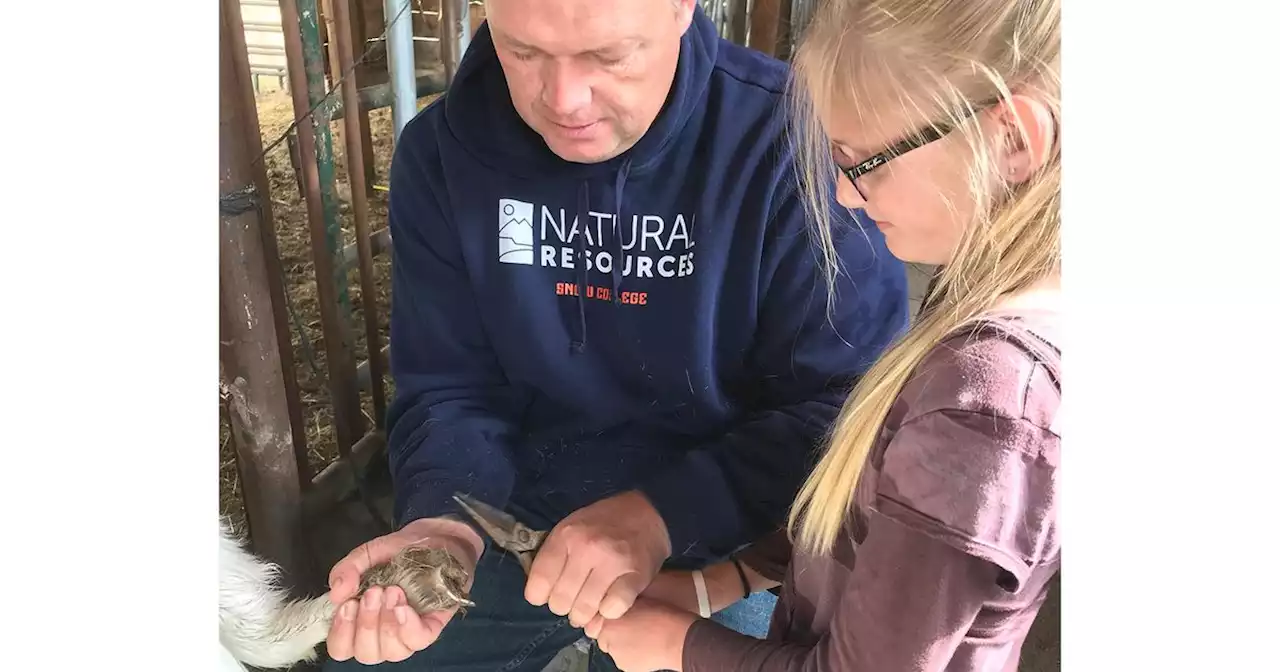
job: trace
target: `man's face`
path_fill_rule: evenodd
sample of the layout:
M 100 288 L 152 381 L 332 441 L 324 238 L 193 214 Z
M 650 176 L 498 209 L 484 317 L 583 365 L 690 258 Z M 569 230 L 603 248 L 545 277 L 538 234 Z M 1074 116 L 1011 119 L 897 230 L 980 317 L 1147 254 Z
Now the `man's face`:
M 514 107 L 529 126 L 539 133 L 552 151 L 565 160 L 581 163 L 603 162 L 628 150 L 644 135 L 660 111 L 672 85 L 680 51 L 680 39 L 690 23 L 696 0 L 487 0 L 486 13 L 498 57 L 506 77 Z

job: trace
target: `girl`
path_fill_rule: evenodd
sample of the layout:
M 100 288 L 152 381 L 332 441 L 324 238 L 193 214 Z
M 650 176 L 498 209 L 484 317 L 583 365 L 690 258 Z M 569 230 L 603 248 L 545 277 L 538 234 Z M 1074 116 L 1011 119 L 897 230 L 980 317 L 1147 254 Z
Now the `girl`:
M 688 612 L 695 584 L 685 575 L 666 575 L 620 620 L 591 622 L 587 630 L 624 670 L 801 670 L 891 672 L 914 670 L 1016 670 L 1023 641 L 1061 563 L 1057 510 L 1059 370 L 1058 338 L 1060 251 L 1059 3 L 1055 0 L 825 0 L 794 59 L 800 182 L 829 266 L 835 267 L 828 199 L 867 210 L 898 259 L 942 266 L 918 321 L 857 384 L 833 428 L 825 455 L 798 494 L 785 534 L 762 542 L 744 560 L 755 572 L 741 575 L 748 592 L 784 580 L 768 638 L 752 640 Z M 769 546 L 794 542 L 784 574 L 770 569 Z M 701 610 L 736 599 L 743 592 L 707 598 L 704 581 L 697 583 Z M 736 566 L 709 567 L 705 575 L 734 577 Z

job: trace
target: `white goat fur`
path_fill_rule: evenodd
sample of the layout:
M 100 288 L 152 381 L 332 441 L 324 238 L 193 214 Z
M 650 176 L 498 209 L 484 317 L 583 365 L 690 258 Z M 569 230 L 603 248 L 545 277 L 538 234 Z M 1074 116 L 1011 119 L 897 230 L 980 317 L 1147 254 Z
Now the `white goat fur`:
M 224 520 L 220 520 L 221 534 L 219 556 L 219 633 L 225 670 L 245 671 L 244 664 L 266 669 L 288 668 L 297 663 L 316 660 L 315 647 L 326 639 L 335 610 L 327 595 L 309 599 L 291 600 L 279 583 L 279 567 L 250 553 L 232 533 Z

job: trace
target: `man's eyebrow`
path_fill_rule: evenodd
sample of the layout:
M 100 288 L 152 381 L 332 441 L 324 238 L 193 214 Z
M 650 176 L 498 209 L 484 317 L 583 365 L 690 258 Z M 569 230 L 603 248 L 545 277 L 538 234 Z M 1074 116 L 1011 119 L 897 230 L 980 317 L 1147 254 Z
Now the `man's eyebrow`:
M 610 44 L 591 50 L 590 53 L 598 53 L 620 51 L 638 47 L 644 44 L 644 38 L 637 36 L 628 36 L 620 39 Z
M 582 52 L 597 54 L 613 52 L 643 45 L 644 39 L 638 36 L 629 36 L 604 46 Z M 491 33 L 509 48 L 540 53 L 546 53 L 536 46 L 526 44 L 514 37 L 495 31 Z
M 512 48 L 533 51 L 542 51 L 533 45 L 528 45 L 513 37 L 497 31 L 492 31 L 492 33 L 499 41 Z

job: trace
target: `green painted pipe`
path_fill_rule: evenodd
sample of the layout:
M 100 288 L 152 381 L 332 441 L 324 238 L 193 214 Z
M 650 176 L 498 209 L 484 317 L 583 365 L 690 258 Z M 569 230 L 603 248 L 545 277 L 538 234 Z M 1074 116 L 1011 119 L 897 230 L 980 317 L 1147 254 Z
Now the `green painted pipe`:
M 330 129 L 329 105 L 320 105 L 312 115 L 317 163 L 327 252 L 333 260 L 333 280 L 340 312 L 345 322 L 351 324 L 353 317 L 346 268 L 342 262 L 343 240 L 336 188 L 333 144 Z M 324 50 L 319 31 L 319 13 L 316 0 L 297 0 L 304 66 L 307 80 L 308 104 L 315 107 L 325 96 L 327 91 L 324 63 Z

